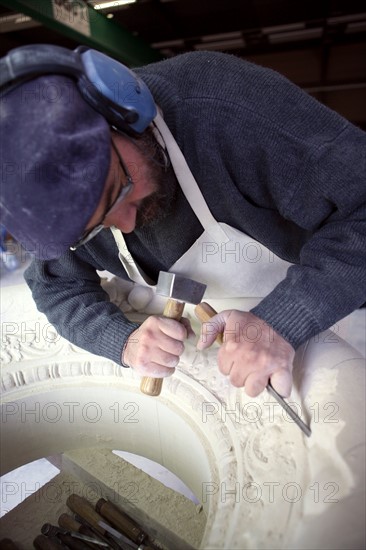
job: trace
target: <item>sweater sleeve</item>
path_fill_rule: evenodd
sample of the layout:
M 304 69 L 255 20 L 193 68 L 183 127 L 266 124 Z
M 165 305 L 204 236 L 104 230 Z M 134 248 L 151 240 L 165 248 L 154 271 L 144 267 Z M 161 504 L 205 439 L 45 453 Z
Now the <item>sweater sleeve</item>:
M 363 306 L 366 300 L 366 134 L 349 123 L 332 142 L 315 147 L 307 162 L 303 163 L 296 185 L 289 200 L 280 203 L 285 216 L 312 231 L 312 237 L 301 247 L 299 263 L 289 268 L 286 278 L 252 311 L 269 324 L 296 348 L 311 337 L 331 326 L 356 309 Z
M 95 268 L 80 258 L 77 254 L 69 252 L 63 255 L 59 260 L 45 261 L 34 260 L 25 273 L 25 279 L 31 290 L 38 309 L 47 316 L 50 323 L 54 325 L 61 336 L 78 346 L 90 352 L 110 359 L 121 366 L 121 356 L 124 345 L 128 337 L 139 325 L 128 320 L 117 306 L 109 301 L 109 296 L 101 287 L 100 280 Z
M 294 264 L 288 271 L 286 278 L 251 311 L 268 323 L 296 348 L 311 337 L 328 328 L 366 302 L 366 133 L 320 103 L 274 71 L 219 53 L 196 52 L 182 56 L 168 67 L 163 63 L 142 75 L 159 95 L 167 121 L 178 136 L 178 141 L 200 184 L 209 205 L 217 220 L 228 222 L 265 245 L 278 255 Z M 221 216 L 225 203 L 231 204 L 231 212 Z M 179 134 L 179 123 L 185 127 L 185 135 Z M 226 194 L 220 198 L 217 187 L 222 188 Z M 205 186 L 207 181 L 211 183 L 209 191 Z M 220 174 L 218 187 L 216 174 Z

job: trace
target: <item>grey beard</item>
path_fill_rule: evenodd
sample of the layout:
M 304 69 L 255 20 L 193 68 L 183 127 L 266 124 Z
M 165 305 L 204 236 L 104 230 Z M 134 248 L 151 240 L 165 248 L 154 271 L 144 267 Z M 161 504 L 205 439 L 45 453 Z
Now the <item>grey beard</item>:
M 147 226 L 151 227 L 155 225 L 167 216 L 172 210 L 175 200 L 178 188 L 178 183 L 167 152 L 159 145 L 151 129 L 149 127 L 140 138 L 133 140 L 135 144 L 144 155 L 149 166 L 150 178 L 156 189 L 154 193 L 144 199 L 137 213 L 136 220 L 136 228 L 140 229 Z
M 160 166 L 159 175 L 155 173 L 154 182 L 158 189 L 151 195 L 145 198 L 137 213 L 136 220 L 136 227 L 138 230 L 147 226 L 152 227 L 158 223 L 171 213 L 174 205 L 177 194 L 177 181 L 171 165 L 165 172 Z

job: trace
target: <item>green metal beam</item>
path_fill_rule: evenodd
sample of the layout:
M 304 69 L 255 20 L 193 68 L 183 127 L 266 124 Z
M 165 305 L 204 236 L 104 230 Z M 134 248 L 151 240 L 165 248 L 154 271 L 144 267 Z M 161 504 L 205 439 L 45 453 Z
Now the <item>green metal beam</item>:
M 133 35 L 111 19 L 109 19 L 80 0 L 73 0 L 69 5 L 86 9 L 84 18 L 85 22 L 89 21 L 90 35 L 83 33 L 73 24 L 73 14 L 71 9 L 67 25 L 62 20 L 61 14 L 62 8 L 57 0 L 0 0 L 0 4 L 13 11 L 17 11 L 39 21 L 45 26 L 54 30 L 72 39 L 77 42 L 102 51 L 131 67 L 135 67 L 161 59 L 161 55 L 146 43 Z

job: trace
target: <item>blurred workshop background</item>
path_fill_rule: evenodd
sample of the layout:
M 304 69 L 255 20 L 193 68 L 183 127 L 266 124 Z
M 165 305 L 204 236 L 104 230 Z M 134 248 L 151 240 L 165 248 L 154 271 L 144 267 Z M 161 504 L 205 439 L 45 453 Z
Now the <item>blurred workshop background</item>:
M 141 0 L 104 1 L 100 0 L 0 0 L 0 55 L 17 46 L 34 43 L 52 43 L 72 48 L 81 43 L 97 48 L 131 66 L 136 66 L 189 51 L 202 50 L 214 50 L 228 52 L 278 71 L 357 125 L 366 129 L 366 3 L 362 0 Z

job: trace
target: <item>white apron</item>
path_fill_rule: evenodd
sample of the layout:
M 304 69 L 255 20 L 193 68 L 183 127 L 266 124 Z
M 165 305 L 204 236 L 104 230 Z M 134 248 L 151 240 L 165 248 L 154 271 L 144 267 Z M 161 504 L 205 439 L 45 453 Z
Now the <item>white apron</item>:
M 203 232 L 193 245 L 170 267 L 169 271 L 206 284 L 207 288 L 204 297 L 216 309 L 230 308 L 248 310 L 273 290 L 278 283 L 285 278 L 287 270 L 291 264 L 274 255 L 269 249 L 244 233 L 224 223 L 215 221 L 198 186 L 179 148 L 160 114 L 156 117 L 155 122 L 163 138 L 171 159 L 174 170 L 182 190 L 203 228 Z M 137 284 L 154 289 L 154 284 L 143 272 L 132 258 L 121 231 L 112 227 L 112 232 L 119 250 L 119 257 L 130 279 Z M 157 309 L 162 311 L 166 299 L 158 301 Z M 266 223 L 264 213 L 262 223 Z

